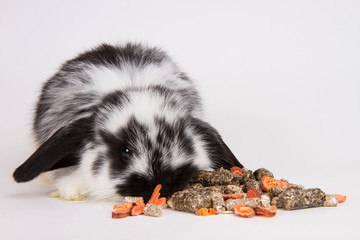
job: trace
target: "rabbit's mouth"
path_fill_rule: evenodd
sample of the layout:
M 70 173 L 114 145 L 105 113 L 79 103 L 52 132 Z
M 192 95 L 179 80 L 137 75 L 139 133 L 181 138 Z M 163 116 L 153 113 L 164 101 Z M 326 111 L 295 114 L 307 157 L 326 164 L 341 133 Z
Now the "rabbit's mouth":
M 177 191 L 183 190 L 186 187 L 194 173 L 198 170 L 193 164 L 188 163 L 173 170 L 167 169 L 160 170 L 157 175 L 152 178 L 142 175 L 144 174 L 133 173 L 126 177 L 126 181 L 122 184 L 117 185 L 117 193 L 123 196 L 139 196 L 143 197 L 145 202 L 149 200 L 152 194 L 154 189 L 158 184 L 162 185 L 161 192 L 161 197 L 171 197 L 171 195 Z

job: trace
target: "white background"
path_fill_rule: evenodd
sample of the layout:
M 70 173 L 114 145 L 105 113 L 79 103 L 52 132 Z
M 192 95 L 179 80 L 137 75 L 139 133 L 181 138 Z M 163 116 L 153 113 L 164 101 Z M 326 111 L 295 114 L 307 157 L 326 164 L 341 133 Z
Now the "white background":
M 360 114 L 360 1 L 354 1 L 193 1 L 9 1 L 0 0 L 0 76 L 1 80 L 0 157 L 0 239 L 13 239 L 123 239 L 130 237 L 144 239 L 276 239 L 340 239 L 358 239 L 359 198 Z M 32 112 L 43 82 L 57 70 L 62 62 L 101 42 L 121 43 L 127 40 L 141 41 L 164 48 L 197 83 L 203 98 L 209 122 L 219 130 L 225 141 L 244 165 L 253 170 L 263 166 L 272 170 L 277 178 L 285 178 L 308 187 L 319 187 L 328 193 L 339 193 L 348 195 L 348 201 L 336 208 L 319 208 L 288 212 L 280 210 L 274 219 L 260 218 L 244 219 L 233 216 L 200 217 L 166 209 L 162 218 L 134 217 L 118 220 L 111 220 L 111 204 L 66 202 L 46 197 L 52 188 L 38 183 L 16 184 L 11 179 L 12 171 L 33 152 L 31 133 Z

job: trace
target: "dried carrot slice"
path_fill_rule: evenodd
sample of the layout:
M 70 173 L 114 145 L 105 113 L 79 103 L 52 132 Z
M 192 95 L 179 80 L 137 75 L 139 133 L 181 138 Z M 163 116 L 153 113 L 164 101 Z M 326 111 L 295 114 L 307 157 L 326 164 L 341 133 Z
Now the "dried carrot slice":
M 342 203 L 346 200 L 346 196 L 344 195 L 336 194 L 332 194 L 335 196 L 339 203 Z
M 246 218 L 251 218 L 256 215 L 255 214 L 255 213 L 253 209 L 249 207 L 247 207 L 243 205 L 238 205 L 234 207 L 235 214 L 241 217 Z
M 201 216 L 208 216 L 208 212 L 206 208 L 200 208 L 196 213 L 196 215 Z
M 127 202 L 123 202 L 125 203 L 121 203 L 123 204 L 119 206 L 120 205 L 115 205 L 113 206 L 113 210 L 116 212 L 130 212 L 131 209 L 134 203 Z
M 224 200 L 233 199 L 239 199 L 237 198 L 243 199 L 244 197 L 244 195 L 242 194 L 223 194 L 223 196 Z
M 160 196 L 160 193 L 158 193 L 155 195 L 154 202 L 155 204 L 158 200 Z
M 151 197 L 149 201 L 147 202 L 150 204 L 154 204 L 154 203 L 158 198 L 160 195 L 160 193 L 159 192 L 162 187 L 161 183 L 160 185 L 159 183 L 155 188 Z
M 131 215 L 133 216 L 137 216 L 143 213 L 143 211 L 146 205 L 145 204 L 141 199 L 139 199 L 135 202 L 136 206 L 134 206 L 131 210 Z
M 261 179 L 261 188 L 265 191 L 269 192 L 272 187 L 278 187 L 287 188 L 288 186 L 287 182 L 282 180 L 277 180 L 268 176 L 263 176 Z
M 130 214 L 128 213 L 114 212 L 112 212 L 112 217 L 113 219 L 117 219 L 124 218 L 130 216 Z
M 125 202 L 121 204 L 123 205 L 114 205 L 113 207 L 112 218 L 116 219 L 123 218 L 124 218 L 130 215 L 130 212 L 132 208 L 134 203 Z
M 166 199 L 165 197 L 159 198 L 160 196 L 160 192 L 159 192 L 162 186 L 161 184 L 158 184 L 155 188 L 153 193 L 149 201 L 148 200 L 148 204 L 151 204 L 163 206 L 166 204 Z
M 196 215 L 200 216 L 204 216 L 217 215 L 218 213 L 218 211 L 217 211 L 212 208 L 200 208 L 196 213 Z
M 288 183 L 287 182 L 282 180 L 278 180 L 279 182 L 279 186 L 283 188 L 288 188 Z
M 239 167 L 235 166 L 231 168 L 230 171 L 236 175 L 239 176 L 243 175 L 243 170 Z
M 254 208 L 254 212 L 255 210 L 256 215 L 261 215 L 267 217 L 274 217 L 276 214 L 276 206 L 270 206 L 268 207 L 258 207 Z
M 164 197 L 157 199 L 155 206 L 156 205 L 164 206 L 166 203 L 166 199 L 167 198 Z
M 249 188 L 251 189 L 248 189 L 247 193 L 247 197 L 250 198 L 260 198 L 260 194 L 258 190 L 254 188 Z

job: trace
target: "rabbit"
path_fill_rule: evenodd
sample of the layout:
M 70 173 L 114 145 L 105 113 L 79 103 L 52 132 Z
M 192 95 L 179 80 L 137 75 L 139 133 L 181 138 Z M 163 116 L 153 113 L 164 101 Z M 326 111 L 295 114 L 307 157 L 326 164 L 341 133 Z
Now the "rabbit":
M 127 196 L 142 196 L 145 200 L 149 199 L 153 190 L 157 184 L 162 184 L 161 195 L 167 197 L 185 188 L 196 171 L 216 169 L 222 167 L 228 169 L 234 166 L 243 167 L 222 139 L 217 130 L 204 120 L 201 99 L 194 83 L 162 49 L 139 43 L 129 43 L 113 45 L 104 43 L 79 55 L 63 64 L 58 72 L 45 82 L 35 109 L 33 124 L 33 131 L 37 149 L 27 160 L 14 171 L 13 176 L 16 182 L 28 182 L 45 173 L 51 178 L 59 197 L 66 200 L 73 200 L 83 196 L 87 199 L 108 199 Z

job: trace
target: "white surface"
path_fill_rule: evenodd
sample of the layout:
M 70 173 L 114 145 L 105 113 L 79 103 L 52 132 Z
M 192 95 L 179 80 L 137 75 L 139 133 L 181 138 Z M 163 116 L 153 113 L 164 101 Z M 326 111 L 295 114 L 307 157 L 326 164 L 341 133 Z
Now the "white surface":
M 357 239 L 360 194 L 358 175 L 360 152 L 360 44 L 360 1 L 181 1 L 108 1 L 0 1 L 0 46 L 1 106 L 0 231 L 0 239 L 122 239 L 132 236 L 139 239 L 206 239 L 259 239 L 326 239 Z M 167 210 L 162 218 L 134 217 L 118 220 L 110 220 L 111 204 L 65 202 L 47 197 L 52 188 L 36 183 L 14 184 L 11 178 L 12 171 L 32 153 L 31 127 L 32 111 L 42 83 L 55 72 L 62 62 L 80 52 L 101 42 L 121 42 L 125 40 L 143 41 L 165 48 L 189 75 L 197 81 L 202 94 L 210 122 L 220 131 L 225 141 L 244 165 L 251 169 L 267 167 L 279 178 L 283 177 L 307 187 L 319 187 L 329 193 L 342 193 L 348 196 L 348 201 L 336 208 L 321 208 L 289 212 L 280 210 L 274 219 L 259 218 L 243 219 L 232 216 L 203 217 Z

